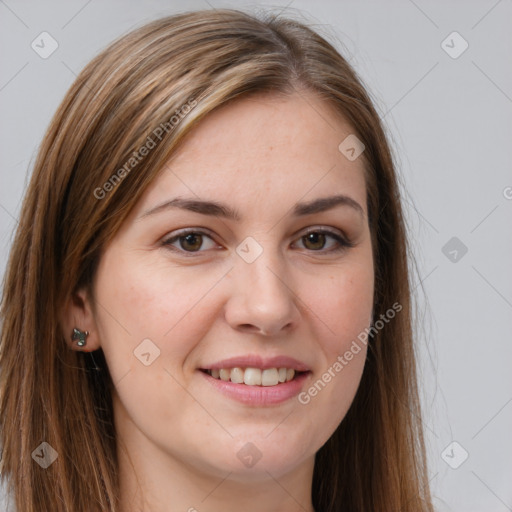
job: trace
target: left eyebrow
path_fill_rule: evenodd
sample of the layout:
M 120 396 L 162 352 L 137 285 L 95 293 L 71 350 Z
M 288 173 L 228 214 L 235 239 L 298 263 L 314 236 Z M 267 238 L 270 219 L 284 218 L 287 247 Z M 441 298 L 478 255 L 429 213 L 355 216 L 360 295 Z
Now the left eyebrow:
M 146 211 L 139 216 L 139 219 L 165 211 L 172 208 L 176 208 L 183 209 L 209 216 L 225 218 L 231 220 L 240 221 L 241 217 L 237 210 L 218 202 L 198 199 L 175 198 Z M 294 206 L 293 213 L 294 216 L 304 216 L 322 212 L 332 209 L 339 206 L 348 206 L 364 217 L 364 211 L 361 205 L 351 197 L 344 195 L 337 195 L 316 199 L 308 202 L 298 203 Z
M 339 206 L 346 206 L 350 207 L 356 211 L 362 216 L 364 217 L 364 211 L 361 205 L 351 197 L 344 195 L 336 195 L 309 201 L 311 202 L 299 203 L 294 206 L 294 216 L 303 216 L 326 211 Z

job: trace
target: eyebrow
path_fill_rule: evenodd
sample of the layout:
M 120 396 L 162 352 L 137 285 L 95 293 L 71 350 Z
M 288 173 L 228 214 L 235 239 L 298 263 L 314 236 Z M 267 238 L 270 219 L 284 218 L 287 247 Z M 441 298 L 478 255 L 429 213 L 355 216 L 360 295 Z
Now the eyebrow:
M 223 218 L 235 221 L 241 221 L 241 216 L 237 210 L 216 201 L 198 199 L 178 198 L 174 198 L 146 211 L 140 215 L 139 219 L 152 215 L 174 208 L 182 209 L 210 216 Z M 293 207 L 293 216 L 304 216 L 322 212 L 332 209 L 339 206 L 348 206 L 364 217 L 364 211 L 360 204 L 352 198 L 345 195 L 337 195 L 316 199 L 308 202 L 298 203 Z

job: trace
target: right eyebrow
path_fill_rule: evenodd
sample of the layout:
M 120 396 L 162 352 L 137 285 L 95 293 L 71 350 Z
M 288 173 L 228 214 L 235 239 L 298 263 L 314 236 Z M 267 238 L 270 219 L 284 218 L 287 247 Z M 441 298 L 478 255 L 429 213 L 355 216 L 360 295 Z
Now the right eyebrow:
M 215 201 L 210 201 L 194 199 L 175 198 L 165 202 L 141 214 L 139 218 L 142 218 L 151 215 L 153 215 L 172 208 L 176 208 L 183 209 L 206 215 L 217 217 L 221 217 L 237 221 L 241 220 L 241 218 L 237 211 L 226 205 L 224 205 Z

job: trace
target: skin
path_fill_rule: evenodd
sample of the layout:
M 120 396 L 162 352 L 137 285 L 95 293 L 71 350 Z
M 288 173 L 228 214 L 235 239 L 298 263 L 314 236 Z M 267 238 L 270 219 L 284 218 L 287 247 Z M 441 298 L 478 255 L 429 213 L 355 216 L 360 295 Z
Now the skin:
M 286 97 L 260 95 L 236 101 L 212 113 L 199 124 L 149 188 L 104 251 L 94 281 L 94 296 L 82 289 L 68 307 L 68 324 L 90 332 L 85 350 L 103 349 L 115 387 L 113 398 L 120 466 L 122 512 L 217 511 L 234 510 L 278 512 L 312 511 L 311 490 L 315 454 L 330 437 L 344 417 L 356 393 L 364 367 L 365 347 L 305 406 L 295 397 L 280 404 L 262 407 L 240 404 L 211 388 L 197 369 L 222 359 L 247 354 L 291 356 L 308 364 L 312 371 L 302 390 L 307 390 L 349 348 L 359 333 L 369 326 L 373 303 L 374 273 L 362 157 L 350 162 L 337 147 L 354 129 L 309 92 Z M 243 219 L 239 222 L 174 208 L 140 218 L 144 212 L 177 196 L 215 200 L 237 209 Z M 347 195 L 362 205 L 363 215 L 346 205 L 303 217 L 291 216 L 293 205 L 337 193 Z M 304 233 L 310 227 L 334 230 L 354 243 L 354 247 L 332 252 L 339 245 L 332 236 L 308 241 Z M 235 250 L 250 235 L 264 250 L 254 262 L 248 264 Z M 150 339 L 161 352 L 147 367 L 133 353 L 144 339 Z M 210 232 L 188 243 L 183 239 L 173 242 L 174 251 L 162 243 L 184 227 Z M 252 468 L 242 464 L 236 453 L 250 441 L 262 455 Z

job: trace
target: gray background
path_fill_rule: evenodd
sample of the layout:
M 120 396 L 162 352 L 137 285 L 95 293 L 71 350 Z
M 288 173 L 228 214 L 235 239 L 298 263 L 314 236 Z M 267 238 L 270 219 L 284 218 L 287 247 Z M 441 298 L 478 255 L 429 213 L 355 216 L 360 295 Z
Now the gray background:
M 287 9 L 292 15 L 303 12 L 307 20 L 345 54 L 372 92 L 376 105 L 388 128 L 398 158 L 413 247 L 417 260 L 417 271 L 413 268 L 420 314 L 417 327 L 425 426 L 429 456 L 429 472 L 437 510 L 460 512 L 512 512 L 512 344 L 512 228 L 512 68 L 512 0 L 453 1 L 308 1 L 294 0 Z M 253 10 L 263 7 L 285 7 L 288 2 L 223 2 L 219 0 L 126 2 L 116 1 L 0 1 L 1 74 L 0 81 L 0 276 L 4 269 L 23 194 L 40 141 L 53 114 L 76 75 L 96 53 L 116 36 L 155 18 L 185 10 L 218 7 L 238 7 Z M 48 32 L 60 45 L 52 55 L 44 60 L 30 46 L 43 30 Z M 452 36 L 442 43 L 455 30 L 470 46 L 459 56 L 463 41 Z

